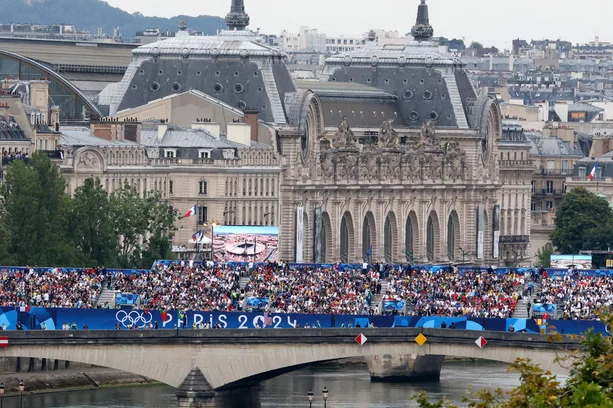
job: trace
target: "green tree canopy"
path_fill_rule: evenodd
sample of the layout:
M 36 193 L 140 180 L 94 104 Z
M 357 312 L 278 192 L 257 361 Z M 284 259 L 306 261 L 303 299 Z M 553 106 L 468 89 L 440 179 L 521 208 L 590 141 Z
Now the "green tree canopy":
M 10 237 L 8 248 L 9 259 L 18 265 L 45 265 L 73 262 L 76 251 L 67 246 L 64 238 L 67 234 L 65 220 L 70 198 L 65 195 L 65 183 L 58 170 L 45 155 L 36 153 L 27 165 L 24 161 L 18 160 L 9 165 L 5 172 L 5 181 L 0 190 L 3 207 L 2 228 L 6 229 L 5 235 Z
M 558 207 L 556 214 L 556 227 L 551 236 L 552 242 L 562 254 L 575 254 L 582 250 L 599 249 L 592 246 L 598 243 L 601 248 L 613 243 L 613 234 L 606 232 L 613 227 L 613 213 L 607 201 L 583 188 L 578 188 L 569 192 Z
M 613 344 L 612 337 L 594 333 L 594 329 L 590 329 L 581 339 L 582 349 L 559 363 L 571 368 L 569 377 L 566 383 L 561 382 L 550 372 L 542 370 L 539 366 L 528 360 L 519 360 L 510 367 L 520 374 L 520 385 L 508 393 L 501 390 L 485 390 L 472 394 L 464 398 L 464 403 L 470 408 L 613 408 Z M 446 401 L 431 402 L 424 393 L 415 398 L 420 408 L 457 408 L 457 406 Z M 602 319 L 607 324 L 611 325 L 613 320 L 609 315 Z M 559 335 L 553 335 L 550 341 L 558 341 L 563 338 Z
M 470 43 L 470 48 L 475 49 L 483 49 L 484 47 L 481 42 L 474 41 Z
M 551 256 L 554 252 L 553 247 L 549 242 L 544 247 L 538 250 L 536 255 L 538 259 L 537 267 L 542 268 L 549 268 L 551 265 Z
M 104 265 L 116 265 L 116 247 L 118 238 L 112 222 L 109 200 L 99 180 L 87 179 L 82 186 L 75 191 L 72 202 L 71 215 L 69 219 L 70 229 L 73 233 L 72 238 L 76 247 L 81 251 L 85 264 L 89 266 Z
M 44 154 L 35 154 L 29 162 L 17 160 L 6 167 L 4 181 L 0 188 L 0 264 L 58 266 L 150 267 L 155 259 L 166 258 L 171 255 L 170 239 L 174 231 L 175 210 L 156 192 L 139 193 L 134 186 L 126 184 L 109 196 L 98 179 L 87 179 L 74 193 L 72 197 L 65 192 L 66 185 L 56 166 Z

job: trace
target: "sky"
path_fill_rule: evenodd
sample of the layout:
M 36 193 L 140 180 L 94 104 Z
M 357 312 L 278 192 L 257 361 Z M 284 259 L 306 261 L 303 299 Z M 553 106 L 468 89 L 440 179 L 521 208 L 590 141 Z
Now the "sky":
M 501 49 L 510 49 L 513 38 L 532 39 L 563 39 L 577 43 L 585 43 L 594 39 L 595 35 L 599 35 L 600 41 L 613 42 L 613 25 L 610 20 L 613 13 L 613 0 L 428 0 L 431 23 L 435 30 L 435 35 L 451 38 L 464 38 L 467 42 L 478 41 L 487 46 L 494 45 Z M 266 34 L 280 34 L 284 29 L 292 33 L 297 32 L 300 26 L 308 26 L 330 35 L 361 35 L 372 29 L 398 30 L 402 34 L 409 32 L 415 21 L 418 0 L 245 0 L 246 9 L 251 18 L 251 29 L 259 28 Z M 137 11 L 147 16 L 171 17 L 178 15 L 209 15 L 224 16 L 229 11 L 231 0 L 105 0 L 110 4 L 132 13 Z

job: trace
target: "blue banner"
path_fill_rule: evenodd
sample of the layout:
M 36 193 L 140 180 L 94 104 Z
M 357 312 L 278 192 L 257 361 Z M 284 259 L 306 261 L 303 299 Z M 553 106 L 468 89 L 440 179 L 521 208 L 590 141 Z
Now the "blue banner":
M 265 297 L 248 297 L 247 296 L 246 301 L 247 308 L 266 308 L 269 302 L 269 298 Z
M 115 299 L 115 301 L 116 305 L 123 306 L 132 306 L 140 304 L 140 300 L 139 295 L 135 294 L 129 294 L 117 293 Z
M 381 316 L 329 315 L 272 314 L 266 319 L 264 313 L 234 312 L 201 312 L 189 311 L 182 313 L 175 311 L 166 312 L 155 310 L 63 309 L 32 308 L 28 311 L 5 307 L 0 309 L 0 325 L 8 330 L 15 330 L 19 321 L 25 330 L 35 329 L 60 330 L 64 324 L 82 330 L 85 324 L 91 330 L 112 330 L 118 328 L 124 330 L 129 328 L 146 329 L 152 327 L 163 329 L 177 329 L 190 328 L 208 323 L 208 326 L 235 329 L 274 328 L 281 329 L 315 327 L 329 328 L 354 327 L 378 327 L 382 328 L 409 327 L 440 328 L 443 323 L 449 328 L 453 323 L 456 329 L 469 330 L 509 331 L 512 325 L 515 332 L 540 333 L 542 329 L 550 330 L 554 328 L 557 332 L 567 334 L 581 334 L 591 327 L 598 333 L 605 333 L 609 332 L 603 323 L 596 321 L 552 320 L 545 323 L 538 319 L 491 319 L 456 317 Z
M 383 300 L 382 303 L 383 310 L 387 312 L 391 312 L 395 310 L 398 311 L 402 311 L 405 309 L 406 303 L 405 301 L 389 300 Z
M 555 314 L 557 306 L 554 304 L 534 304 L 532 308 L 532 312 L 538 314 L 543 314 L 547 313 L 551 315 Z

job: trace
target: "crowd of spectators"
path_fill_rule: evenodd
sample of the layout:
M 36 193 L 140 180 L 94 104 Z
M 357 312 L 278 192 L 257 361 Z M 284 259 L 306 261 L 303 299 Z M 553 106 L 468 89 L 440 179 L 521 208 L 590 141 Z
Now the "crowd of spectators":
M 557 276 L 548 276 L 547 272 L 534 274 L 534 282 L 531 274 L 498 274 L 493 271 L 459 271 L 448 268 L 435 272 L 418 268 L 408 270 L 388 269 L 379 271 L 357 270 L 342 271 L 335 268 L 290 268 L 286 265 L 270 264 L 253 269 L 245 287 L 241 288 L 238 280 L 248 272 L 239 268 L 231 268 L 226 265 L 192 265 L 183 263 L 171 265 L 158 265 L 146 273 L 109 273 L 103 268 L 82 269 L 76 270 L 50 269 L 40 272 L 28 267 L 17 271 L 0 270 L 0 307 L 95 308 L 101 292 L 104 288 L 138 296 L 136 307 L 142 309 L 220 311 L 251 310 L 245 299 L 252 297 L 265 300 L 254 309 L 271 313 L 354 314 L 405 313 L 409 315 L 499 318 L 512 317 L 518 300 L 522 295 L 532 295 L 532 304 L 557 305 L 556 317 L 564 319 L 595 319 L 597 311 L 613 307 L 613 279 L 609 277 L 589 276 L 573 271 Z M 372 301 L 378 293 L 381 300 L 407 302 L 404 310 L 379 310 L 380 304 Z M 382 283 L 386 290 L 381 293 Z
M 114 276 L 112 285 L 113 289 L 122 293 L 130 293 L 139 295 L 140 301 L 139 308 L 173 310 L 230 311 L 240 309 L 244 298 L 244 293 L 239 286 L 240 270 L 225 267 L 174 265 L 166 267 L 159 265 L 146 274 L 129 274 L 119 273 Z
M 103 270 L 95 269 L 84 269 L 77 272 L 67 272 L 60 269 L 52 269 L 44 273 L 35 272 L 33 268 L 26 268 L 25 270 L 13 273 L 6 270 L 0 270 L 0 305 L 4 306 L 27 307 L 90 308 L 95 307 L 100 292 L 107 277 Z
M 486 272 L 466 272 L 460 273 L 450 268 L 436 272 L 414 268 L 409 271 L 391 271 L 389 276 L 387 289 L 384 299 L 407 301 L 410 314 L 425 316 L 462 316 L 492 318 L 507 318 L 513 315 L 517 301 L 525 284 L 523 275 L 511 274 L 499 275 L 492 271 Z
M 9 164 L 13 161 L 19 159 L 27 161 L 29 158 L 28 153 L 19 151 L 20 152 L 12 152 L 4 151 L 2 154 L 2 165 L 5 166 Z
M 317 314 L 368 314 L 371 310 L 371 302 L 376 291 L 379 273 L 362 273 L 362 271 L 340 271 L 335 269 L 307 268 L 288 269 L 272 267 L 258 269 L 252 276 L 245 290 L 249 296 L 269 299 L 268 308 L 270 312 L 302 313 Z
M 534 299 L 534 303 L 545 304 L 554 304 L 559 308 L 558 315 L 561 319 L 578 320 L 582 320 L 597 319 L 596 312 L 603 310 L 610 310 L 613 305 L 613 279 L 610 277 L 584 276 L 576 272 L 572 272 L 561 276 L 545 277 L 541 280 L 538 291 Z

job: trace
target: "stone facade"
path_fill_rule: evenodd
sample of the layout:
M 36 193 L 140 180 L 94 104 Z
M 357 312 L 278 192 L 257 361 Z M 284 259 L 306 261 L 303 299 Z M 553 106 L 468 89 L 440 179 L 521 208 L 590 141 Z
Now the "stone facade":
M 283 155 L 283 175 L 281 189 L 281 226 L 280 258 L 289 261 L 295 261 L 296 214 L 299 207 L 304 208 L 304 247 L 303 260 L 307 262 L 404 262 L 437 263 L 459 261 L 492 264 L 500 262 L 495 257 L 492 219 L 495 205 L 499 203 L 502 188 L 498 157 L 499 142 L 502 134 L 500 109 L 496 102 L 488 98 L 482 98 L 474 104 L 471 118 L 480 126 L 474 129 L 435 128 L 428 122 L 420 129 L 401 127 L 393 129 L 387 120 L 374 137 L 369 128 L 351 129 L 349 121 L 343 121 L 339 128 L 325 127 L 319 100 L 316 95 L 310 101 L 305 128 L 307 133 L 287 129 L 280 132 Z M 477 232 L 479 212 L 483 218 L 481 235 Z
M 65 156 L 60 166 L 61 170 L 67 181 L 69 193 L 73 193 L 89 177 L 99 178 L 106 191 L 111 193 L 126 183 L 133 184 L 141 194 L 150 191 L 159 191 L 181 215 L 197 203 L 200 209 L 198 216 L 176 220 L 177 231 L 173 239 L 173 244 L 186 246 L 192 235 L 207 223 L 215 222 L 220 225 L 239 225 L 270 226 L 277 225 L 280 174 L 279 157 L 271 147 L 261 145 L 251 146 L 235 146 L 236 153 L 229 159 L 215 153 L 220 150 L 229 150 L 209 145 L 210 158 L 190 158 L 189 152 L 181 151 L 186 157 L 162 157 L 149 146 L 122 140 L 106 141 L 100 138 L 83 136 L 80 147 L 75 141 L 65 145 Z M 187 151 L 194 150 L 197 155 L 199 147 L 182 149 Z M 83 147 L 86 142 L 93 143 Z

